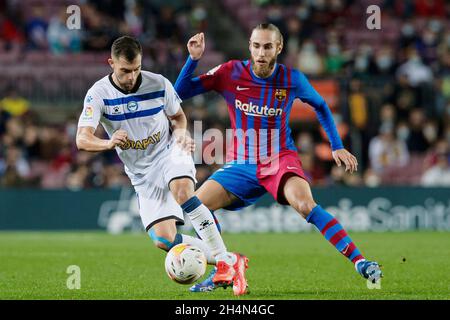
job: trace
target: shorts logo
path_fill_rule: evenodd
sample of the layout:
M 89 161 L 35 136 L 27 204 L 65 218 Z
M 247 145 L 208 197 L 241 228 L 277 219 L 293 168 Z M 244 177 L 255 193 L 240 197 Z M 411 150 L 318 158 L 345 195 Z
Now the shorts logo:
M 138 105 L 136 101 L 129 101 L 127 105 L 127 109 L 131 112 L 133 112 L 137 111 L 138 107 Z
M 86 106 L 85 110 L 84 111 L 84 116 L 87 118 L 92 118 L 93 116 L 93 107 L 91 106 Z
M 282 101 L 286 99 L 286 89 L 276 89 L 275 94 L 276 99 L 280 101 Z
M 203 230 L 211 225 L 213 225 L 213 222 L 208 220 L 205 220 L 201 222 L 200 225 L 200 230 Z
M 160 131 L 154 134 L 153 134 L 147 138 L 140 140 L 136 140 L 136 141 L 128 139 L 126 143 L 125 143 L 119 146 L 123 150 L 133 149 L 138 150 L 143 150 L 147 149 L 149 145 L 152 145 L 157 143 L 160 142 L 161 138 L 161 133 Z

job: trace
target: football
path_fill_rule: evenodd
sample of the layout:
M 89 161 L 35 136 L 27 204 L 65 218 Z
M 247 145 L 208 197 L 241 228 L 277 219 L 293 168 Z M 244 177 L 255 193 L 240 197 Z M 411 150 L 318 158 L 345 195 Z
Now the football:
M 167 254 L 165 261 L 165 268 L 168 275 L 172 280 L 180 284 L 190 284 L 194 282 L 204 275 L 207 263 L 206 258 L 202 250 L 195 246 L 186 243 L 182 243 L 173 247 Z

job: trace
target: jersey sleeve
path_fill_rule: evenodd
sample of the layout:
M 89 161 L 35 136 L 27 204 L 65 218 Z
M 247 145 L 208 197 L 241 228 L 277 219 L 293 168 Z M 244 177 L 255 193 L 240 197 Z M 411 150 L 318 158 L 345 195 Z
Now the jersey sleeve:
M 220 90 L 221 84 L 221 75 L 223 70 L 224 64 L 222 64 L 213 68 L 206 73 L 199 76 L 199 80 L 204 88 L 208 91 L 212 90 L 216 90 L 216 91 Z
M 99 123 L 102 112 L 103 104 L 103 100 L 91 89 L 87 93 L 84 100 L 84 104 L 83 109 L 78 122 L 78 127 L 83 127 L 87 126 L 96 129 Z
M 164 110 L 168 116 L 172 116 L 174 115 L 180 110 L 182 101 L 175 90 L 171 83 L 168 79 L 164 78 L 165 89 Z
M 224 64 L 219 65 L 209 71 L 208 72 L 197 77 L 193 77 L 193 73 L 198 63 L 198 60 L 192 60 L 189 56 L 179 75 L 177 79 L 175 84 L 175 88 L 178 93 L 182 99 L 187 99 L 194 96 L 207 92 L 211 90 L 219 91 L 221 86 L 221 76 Z
M 323 98 L 312 86 L 304 74 L 296 70 L 292 73 L 296 76 L 294 80 L 297 82 L 297 97 L 303 101 L 307 103 L 313 107 L 316 113 L 318 119 L 328 136 L 333 151 L 344 148 L 342 141 L 339 135 L 333 119 L 331 111 L 327 104 Z

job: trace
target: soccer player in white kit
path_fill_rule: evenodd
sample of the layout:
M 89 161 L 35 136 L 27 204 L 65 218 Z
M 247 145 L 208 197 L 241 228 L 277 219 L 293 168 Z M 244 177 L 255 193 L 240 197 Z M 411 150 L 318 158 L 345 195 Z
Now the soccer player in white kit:
M 114 40 L 111 50 L 111 57 L 107 60 L 114 72 L 99 80 L 88 90 L 84 102 L 84 107 L 79 119 L 76 143 L 79 150 L 95 152 L 115 149 L 137 194 L 141 219 L 146 230 L 157 247 L 166 251 L 180 243 L 189 243 L 199 247 L 205 254 L 209 264 L 218 265 L 217 284 L 231 284 L 246 281 L 244 275 L 247 258 L 240 254 L 227 252 L 226 248 L 211 212 L 206 208 L 194 194 L 195 182 L 195 168 L 191 154 L 195 146 L 193 141 L 187 134 L 187 119 L 180 105 L 181 101 L 170 82 L 161 75 L 141 70 L 142 48 L 137 40 L 127 35 Z M 194 228 L 201 239 L 177 233 L 176 224 L 184 224 L 184 213 L 188 215 Z M 93 134 L 100 122 L 104 128 L 110 139 L 101 139 Z M 234 268 L 219 268 L 225 263 Z M 245 293 L 233 291 L 236 296 Z

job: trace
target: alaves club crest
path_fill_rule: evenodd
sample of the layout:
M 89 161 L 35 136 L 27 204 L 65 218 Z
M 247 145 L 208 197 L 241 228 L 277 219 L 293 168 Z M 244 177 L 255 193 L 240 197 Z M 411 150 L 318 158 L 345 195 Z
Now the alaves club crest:
M 137 111 L 138 107 L 138 105 L 136 101 L 129 101 L 127 105 L 127 109 L 131 112 L 133 112 Z

